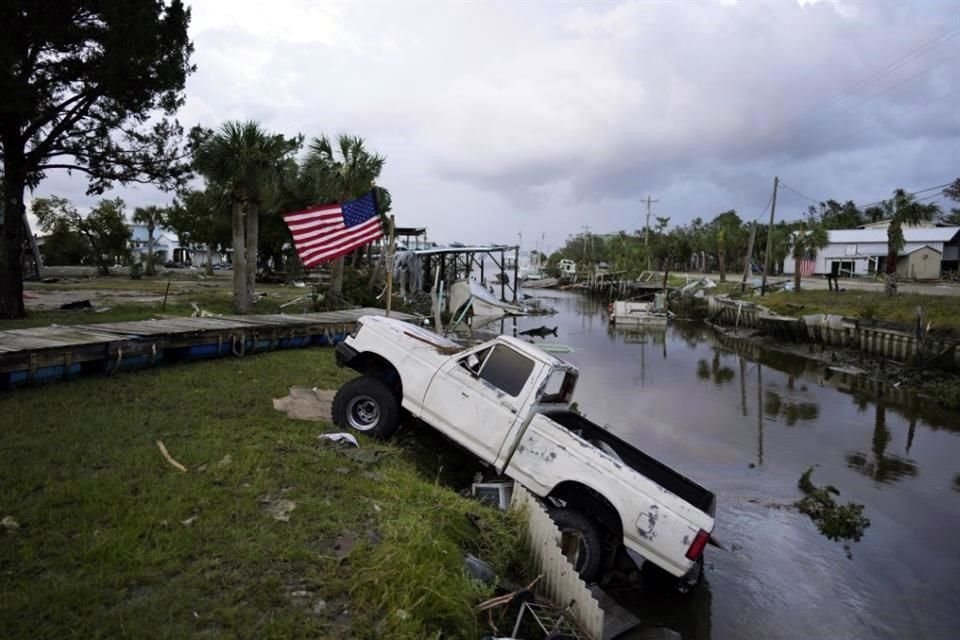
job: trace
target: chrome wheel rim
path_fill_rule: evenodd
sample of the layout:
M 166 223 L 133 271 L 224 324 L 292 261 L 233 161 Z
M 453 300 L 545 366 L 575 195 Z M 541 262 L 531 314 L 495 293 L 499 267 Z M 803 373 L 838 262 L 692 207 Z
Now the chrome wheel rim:
M 365 395 L 359 395 L 350 400 L 347 407 L 347 420 L 351 428 L 361 431 L 368 431 L 374 428 L 378 425 L 380 414 L 379 404 L 372 398 Z

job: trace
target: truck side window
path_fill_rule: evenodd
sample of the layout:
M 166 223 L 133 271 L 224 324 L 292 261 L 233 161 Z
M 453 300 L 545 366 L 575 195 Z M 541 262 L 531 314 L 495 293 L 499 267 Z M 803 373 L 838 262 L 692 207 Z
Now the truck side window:
M 519 395 L 533 370 L 534 362 L 511 349 L 502 345 L 496 345 L 484 363 L 479 375 L 480 378 L 511 396 L 515 397 Z
M 491 351 L 492 350 L 488 348 L 472 354 L 470 354 L 466 357 L 461 359 L 459 365 L 475 376 L 478 376 L 484 361 Z

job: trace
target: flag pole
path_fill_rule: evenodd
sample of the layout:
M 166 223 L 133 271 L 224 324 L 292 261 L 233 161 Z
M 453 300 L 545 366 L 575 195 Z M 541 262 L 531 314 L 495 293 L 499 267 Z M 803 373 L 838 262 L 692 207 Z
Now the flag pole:
M 387 247 L 387 252 L 385 261 L 386 271 L 386 297 L 385 316 L 389 317 L 392 304 L 393 274 L 393 263 L 395 244 L 395 226 L 394 215 L 389 216 L 389 237 Z

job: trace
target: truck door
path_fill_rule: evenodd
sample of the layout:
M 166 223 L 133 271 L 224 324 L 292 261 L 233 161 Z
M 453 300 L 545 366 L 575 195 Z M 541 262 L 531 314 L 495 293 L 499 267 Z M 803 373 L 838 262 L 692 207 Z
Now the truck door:
M 435 427 L 487 462 L 494 463 L 506 437 L 517 419 L 527 397 L 532 391 L 528 382 L 534 369 L 534 361 L 504 344 L 497 344 L 484 350 L 453 359 L 442 367 L 428 388 L 423 404 L 423 418 Z

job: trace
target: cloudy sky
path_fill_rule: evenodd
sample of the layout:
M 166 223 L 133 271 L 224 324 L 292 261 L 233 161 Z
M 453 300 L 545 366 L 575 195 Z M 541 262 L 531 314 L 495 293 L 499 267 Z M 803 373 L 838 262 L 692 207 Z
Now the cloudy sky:
M 288 134 L 355 133 L 388 159 L 380 182 L 392 192 L 398 225 L 429 226 L 431 240 L 466 242 L 514 242 L 522 232 L 525 246 L 553 249 L 587 225 L 595 233 L 642 228 L 647 194 L 658 200 L 652 211 L 678 225 L 734 208 L 747 220 L 759 215 L 769 200 L 774 174 L 805 197 L 869 202 L 887 196 L 896 186 L 918 191 L 960 177 L 960 13 L 955 2 L 738 1 L 677 2 L 359 2 L 347 3 L 192 0 L 196 72 L 189 80 L 181 122 L 215 127 L 229 119 L 255 119 L 271 130 Z M 81 181 L 54 174 L 39 188 L 38 195 L 56 193 L 88 206 Z M 778 193 L 778 217 L 797 217 L 810 203 L 790 190 Z M 144 188 L 117 190 L 132 206 L 165 202 L 163 194 Z

